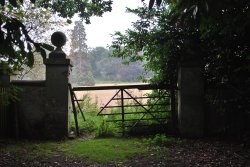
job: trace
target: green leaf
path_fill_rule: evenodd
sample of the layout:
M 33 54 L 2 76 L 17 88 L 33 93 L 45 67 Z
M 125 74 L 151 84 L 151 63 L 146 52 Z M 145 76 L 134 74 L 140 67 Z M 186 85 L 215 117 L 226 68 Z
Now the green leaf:
M 0 3 L 3 7 L 5 4 L 5 0 L 0 0 Z
M 19 0 L 21 4 L 23 4 L 23 0 Z
M 15 7 L 17 6 L 17 4 L 16 0 L 9 0 L 10 4 Z
M 153 9 L 152 8 L 155 2 L 155 0 L 150 0 L 149 5 L 149 9 Z
M 44 49 L 40 48 L 40 52 L 43 59 L 44 61 L 46 58 L 46 51 Z
M 42 47 L 46 49 L 46 50 L 53 51 L 54 49 L 54 47 L 50 45 L 43 43 L 42 42 L 41 47 Z
M 35 3 L 36 0 L 31 0 L 32 3 Z
M 32 67 L 34 63 L 34 56 L 32 52 L 28 52 L 27 56 L 28 60 L 27 65 L 30 67 Z

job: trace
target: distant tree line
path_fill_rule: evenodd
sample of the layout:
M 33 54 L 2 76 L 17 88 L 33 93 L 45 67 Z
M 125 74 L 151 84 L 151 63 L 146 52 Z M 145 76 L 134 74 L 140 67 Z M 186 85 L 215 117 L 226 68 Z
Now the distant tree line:
M 90 57 L 90 62 L 92 67 L 92 71 L 95 79 L 98 80 L 105 81 L 126 82 L 136 82 L 140 81 L 139 76 L 145 75 L 145 71 L 142 66 L 142 62 L 132 62 L 128 64 L 122 64 L 123 60 L 119 58 L 114 58 L 109 56 L 113 53 L 112 49 L 108 50 L 103 47 L 97 47 L 92 49 L 91 49 L 89 53 Z
M 144 70 L 141 62 L 132 62 L 128 64 L 123 64 L 124 60 L 120 58 L 110 57 L 114 49 L 107 49 L 103 47 L 89 48 L 86 43 L 86 37 L 85 28 L 82 21 L 76 21 L 73 30 L 69 31 L 70 50 L 69 57 L 73 66 L 71 70 L 70 78 L 70 82 L 75 85 L 79 85 L 83 86 L 90 85 L 94 85 L 95 81 L 102 82 L 138 82 L 142 77 L 139 80 L 139 77 L 145 75 L 145 70 Z M 42 57 L 36 53 L 34 57 L 34 65 L 31 69 L 23 64 L 22 70 L 19 71 L 15 79 L 26 80 L 41 80 L 45 79 L 45 67 L 43 63 Z
M 141 62 L 132 62 L 128 64 L 123 64 L 123 60 L 120 58 L 109 57 L 112 55 L 113 49 L 107 49 L 103 47 L 99 47 L 88 49 L 86 42 L 86 35 L 84 26 L 81 21 L 76 21 L 74 28 L 71 35 L 71 44 L 70 57 L 72 61 L 73 66 L 70 78 L 71 83 L 77 85 L 86 86 L 95 84 L 95 81 L 104 82 L 110 81 L 111 82 L 137 82 L 139 81 L 138 77 L 145 75 L 145 71 L 143 67 Z
M 132 62 L 128 64 L 124 64 L 122 59 L 110 57 L 112 50 L 107 49 L 103 47 L 97 47 L 89 50 L 85 52 L 81 52 L 76 49 L 74 53 L 72 50 L 71 56 L 70 54 L 73 64 L 71 76 L 71 83 L 83 86 L 94 85 L 96 81 L 101 82 L 108 82 L 106 81 L 115 82 L 140 82 L 143 76 L 147 76 L 141 62 Z M 74 50 L 74 48 L 71 49 Z

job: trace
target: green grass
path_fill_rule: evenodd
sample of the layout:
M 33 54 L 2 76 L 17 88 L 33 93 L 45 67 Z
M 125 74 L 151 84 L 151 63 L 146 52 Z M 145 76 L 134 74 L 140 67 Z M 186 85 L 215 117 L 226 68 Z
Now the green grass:
M 9 144 L 0 148 L 0 151 L 7 152 L 9 152 L 23 155 L 23 158 L 29 160 L 33 160 L 33 159 L 46 156 L 46 157 L 50 157 L 54 155 L 57 149 L 57 144 L 54 142 L 43 142 L 39 143 L 29 142 L 19 142 L 15 143 Z
M 86 120 L 85 122 L 80 112 L 77 115 L 78 119 L 78 123 L 79 129 L 81 135 L 91 135 L 97 137 L 105 137 L 118 136 L 118 132 L 121 131 L 114 123 L 108 123 L 106 122 L 107 118 L 107 116 L 97 116 L 97 114 L 99 111 L 99 109 L 96 103 L 91 102 L 91 97 L 87 94 L 82 97 L 82 99 L 85 101 L 80 102 L 80 104 L 82 111 L 86 111 L 83 113 Z M 73 113 L 71 113 L 70 118 L 70 130 L 74 132 L 75 130 L 75 122 Z
M 86 121 L 84 121 L 80 113 L 78 113 L 78 122 L 79 130 L 81 135 L 91 135 L 95 137 L 112 137 L 117 136 L 120 134 L 117 132 L 122 131 L 113 123 L 106 123 L 107 117 L 99 116 L 98 117 L 96 112 L 84 112 L 84 115 L 86 119 Z M 75 115 L 71 114 L 70 121 L 70 127 L 71 131 L 75 131 L 75 123 L 74 116 Z
M 141 140 L 134 138 L 106 138 L 104 139 L 100 139 L 84 140 L 80 139 L 68 141 L 58 142 L 41 142 L 43 143 L 29 142 L 15 143 L 9 144 L 1 148 L 0 149 L 1 152 L 6 152 L 15 153 L 21 155 L 24 159 L 31 160 L 41 157 L 51 157 L 58 153 L 63 153 L 66 157 L 82 158 L 89 163 L 93 163 L 106 164 L 109 162 L 125 162 L 129 158 L 138 155 L 147 154 L 146 146 Z
M 82 141 L 82 142 L 78 140 L 70 142 L 63 146 L 62 149 L 66 155 L 71 155 L 84 158 L 90 162 L 95 162 L 103 164 L 105 164 L 112 161 L 114 162 L 121 161 L 126 161 L 127 159 L 136 155 L 141 155 L 146 153 L 145 145 L 141 143 L 136 139 L 111 138 L 107 139 L 108 138 L 104 139 L 98 139 L 86 141 Z
M 117 136 L 121 135 L 122 130 L 122 126 L 121 122 L 106 122 L 109 120 L 121 120 L 122 116 L 121 115 L 103 116 L 97 116 L 99 109 L 96 103 L 91 102 L 91 97 L 87 94 L 82 96 L 82 100 L 80 104 L 82 111 L 85 111 L 84 114 L 86 121 L 84 121 L 81 114 L 77 113 L 79 130 L 81 135 L 91 135 L 97 137 L 108 137 Z M 150 120 L 146 121 L 140 121 L 137 125 L 141 124 L 144 125 L 148 125 L 152 127 L 149 129 L 147 129 L 139 127 L 135 129 L 126 128 L 125 130 L 127 134 L 133 134 L 131 133 L 138 134 L 137 132 L 140 132 L 140 134 L 147 134 L 150 130 L 152 134 L 162 132 L 161 127 L 160 129 L 156 126 L 154 125 L 158 124 L 158 122 L 154 120 Z M 145 110 L 140 107 L 127 107 L 126 106 L 125 111 L 130 113 L 134 112 L 136 114 L 129 114 L 125 115 L 125 120 L 139 119 L 143 117 L 146 118 L 151 118 L 153 117 L 149 114 L 143 115 L 145 114 L 139 114 L 136 112 L 145 112 Z M 75 132 L 75 122 L 73 113 L 71 113 L 70 123 L 70 127 L 71 131 Z M 158 118 L 161 118 L 170 117 L 170 113 L 155 113 L 154 116 Z M 121 113 L 121 109 L 119 108 L 115 108 L 110 112 L 115 113 Z M 132 126 L 136 121 L 131 122 L 127 121 L 126 123 L 125 121 L 125 126 Z M 126 105 L 134 104 L 134 102 L 127 102 Z M 153 108 L 156 110 L 161 110 L 163 109 Z M 169 110 L 168 106 L 165 109 Z M 120 105 L 119 103 L 116 105 Z M 157 107 L 159 106 L 154 106 Z

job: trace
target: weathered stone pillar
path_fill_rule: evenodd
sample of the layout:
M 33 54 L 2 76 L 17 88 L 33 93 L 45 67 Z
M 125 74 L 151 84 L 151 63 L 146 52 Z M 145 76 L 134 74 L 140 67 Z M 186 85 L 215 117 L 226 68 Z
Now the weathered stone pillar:
M 203 65 L 202 60 L 197 57 L 192 57 L 191 59 L 187 59 L 181 62 L 178 73 L 178 89 L 179 87 L 178 96 L 178 116 L 179 130 L 181 135 L 187 137 L 202 137 L 204 134 L 204 85 L 203 72 L 204 68 Z
M 51 139 L 61 139 L 68 136 L 69 106 L 69 96 L 68 85 L 69 77 L 70 63 L 70 59 L 66 59 L 66 54 L 62 51 L 61 47 L 66 43 L 66 36 L 61 32 L 55 32 L 51 38 L 52 44 L 58 47 L 54 51 L 49 54 L 49 58 L 45 60 L 46 70 L 45 98 L 46 103 L 45 106 L 45 114 L 46 112 L 45 121 L 45 128 L 46 136 Z

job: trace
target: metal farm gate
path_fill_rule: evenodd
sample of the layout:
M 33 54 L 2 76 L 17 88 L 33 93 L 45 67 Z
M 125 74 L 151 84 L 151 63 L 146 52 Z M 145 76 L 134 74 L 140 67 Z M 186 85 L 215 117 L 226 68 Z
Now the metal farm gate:
M 84 91 L 112 90 L 115 90 L 116 93 L 112 96 L 106 104 L 100 107 L 100 110 L 97 114 L 97 116 L 105 116 L 109 118 L 105 122 L 114 122 L 121 127 L 123 136 L 126 131 L 135 129 L 144 126 L 148 128 L 149 125 L 154 125 L 158 128 L 166 129 L 166 125 L 170 122 L 175 123 L 176 113 L 176 103 L 175 88 L 171 89 L 170 87 L 164 87 L 157 85 L 142 84 L 134 85 L 122 85 L 108 86 L 74 87 L 73 89 L 69 83 L 69 87 L 71 95 L 73 111 L 75 119 L 76 127 L 76 132 L 78 136 L 79 132 L 77 118 L 77 107 L 83 118 L 85 119 L 84 115 L 84 111 L 80 108 L 79 101 L 82 101 L 82 99 L 78 99 L 75 92 Z M 141 90 L 156 90 L 157 93 L 149 94 L 134 95 L 132 89 Z

